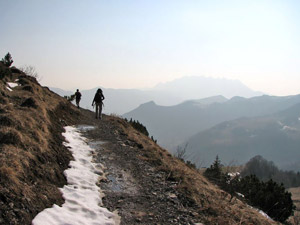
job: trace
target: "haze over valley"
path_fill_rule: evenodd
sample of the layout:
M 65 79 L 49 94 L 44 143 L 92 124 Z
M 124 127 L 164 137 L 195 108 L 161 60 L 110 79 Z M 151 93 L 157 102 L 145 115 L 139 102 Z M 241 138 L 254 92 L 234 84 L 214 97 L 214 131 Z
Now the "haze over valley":
M 222 79 L 194 76 L 187 77 L 183 77 L 169 82 L 158 84 L 152 88 L 144 89 L 120 89 L 102 88 L 106 99 L 105 102 L 104 113 L 113 113 L 119 115 L 126 113 L 136 108 L 140 105 L 153 100 L 157 105 L 170 106 L 178 104 L 188 100 L 194 99 L 207 98 L 213 96 L 221 95 L 226 98 L 230 98 L 234 96 L 251 97 L 260 95 L 263 93 L 252 90 L 238 80 Z M 94 95 L 98 87 L 88 90 L 80 90 L 82 94 L 81 106 L 88 109 L 92 109 L 91 104 Z M 76 90 L 68 91 L 56 87 L 52 87 L 51 90 L 62 96 L 74 94 Z
M 300 111 L 298 104 L 300 104 L 300 95 L 288 96 L 272 96 L 264 95 L 260 92 L 253 91 L 238 81 L 200 77 L 185 77 L 164 84 L 160 84 L 150 89 L 145 90 L 131 89 L 110 89 L 102 88 L 106 98 L 104 102 L 104 112 L 120 115 L 125 118 L 139 121 L 145 126 L 150 134 L 159 144 L 175 154 L 177 150 L 186 146 L 186 158 L 199 166 L 209 166 L 218 154 L 225 164 L 241 164 L 258 154 L 269 160 L 273 160 L 282 169 L 300 170 L 298 158 L 299 135 L 298 134 Z M 92 110 L 91 102 L 97 88 L 89 90 L 81 90 L 82 94 L 81 106 Z M 62 96 L 74 94 L 72 92 L 54 88 L 50 88 Z M 234 95 L 241 92 L 239 96 Z

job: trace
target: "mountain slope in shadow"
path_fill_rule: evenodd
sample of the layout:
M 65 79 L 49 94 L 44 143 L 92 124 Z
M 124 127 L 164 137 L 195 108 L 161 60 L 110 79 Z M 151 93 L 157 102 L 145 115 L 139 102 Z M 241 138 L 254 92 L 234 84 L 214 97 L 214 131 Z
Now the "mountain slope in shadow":
M 237 163 L 244 163 L 248 160 L 256 155 L 261 155 L 265 158 L 272 161 L 282 169 L 300 171 L 300 153 L 299 149 L 300 145 L 300 104 L 295 105 L 278 113 L 265 116 L 250 118 L 242 118 L 235 120 L 224 122 L 215 126 L 212 128 L 199 133 L 186 141 L 188 144 L 188 153 L 192 160 L 195 158 L 202 158 L 202 166 L 208 166 L 218 154 L 224 163 L 228 164 L 233 161 Z
M 149 102 L 141 105 L 134 110 L 123 115 L 125 117 L 129 119 L 131 118 L 138 120 L 146 126 L 151 135 L 158 140 L 158 143 L 172 151 L 180 144 L 197 133 L 205 130 L 225 121 L 228 121 L 243 117 L 253 117 L 271 114 L 288 108 L 300 102 L 300 95 L 281 97 L 263 95 L 261 96 L 250 98 L 234 97 L 227 101 L 220 97 L 213 97 L 209 99 L 188 101 L 182 103 L 174 106 L 159 106 L 153 102 Z M 208 102 L 211 104 L 202 104 Z

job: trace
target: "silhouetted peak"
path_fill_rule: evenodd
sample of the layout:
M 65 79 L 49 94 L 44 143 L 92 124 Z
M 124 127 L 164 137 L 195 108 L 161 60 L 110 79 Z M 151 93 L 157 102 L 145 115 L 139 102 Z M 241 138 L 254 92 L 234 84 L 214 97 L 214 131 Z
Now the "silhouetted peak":
M 231 98 L 230 101 L 233 102 L 238 102 L 246 100 L 246 98 L 238 96 L 235 96 Z
M 157 105 L 154 101 L 151 101 L 144 103 L 139 106 L 141 107 L 150 107 L 157 106 Z

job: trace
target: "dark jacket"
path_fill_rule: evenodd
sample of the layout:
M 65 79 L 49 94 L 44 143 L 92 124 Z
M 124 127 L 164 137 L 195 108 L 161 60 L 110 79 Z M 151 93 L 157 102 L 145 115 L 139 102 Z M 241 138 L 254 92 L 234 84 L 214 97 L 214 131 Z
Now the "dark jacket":
M 81 94 L 78 90 L 76 93 L 75 91 L 75 96 L 76 100 L 80 100 L 81 98 Z
M 93 100 L 93 104 L 94 102 L 97 103 L 103 103 L 101 102 L 105 99 L 103 94 L 101 92 L 97 92 L 95 95 L 94 99 Z

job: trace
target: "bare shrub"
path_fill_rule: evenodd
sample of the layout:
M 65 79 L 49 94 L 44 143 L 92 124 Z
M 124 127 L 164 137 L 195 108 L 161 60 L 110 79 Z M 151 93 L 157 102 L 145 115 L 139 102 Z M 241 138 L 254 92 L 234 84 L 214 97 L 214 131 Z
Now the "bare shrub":
M 187 142 L 184 146 L 178 146 L 176 150 L 175 157 L 181 160 L 185 161 L 187 157 L 186 152 L 188 144 Z
M 34 66 L 29 65 L 25 65 L 19 68 L 19 69 L 27 75 L 33 77 L 37 80 L 40 81 L 41 79 L 38 74 Z

